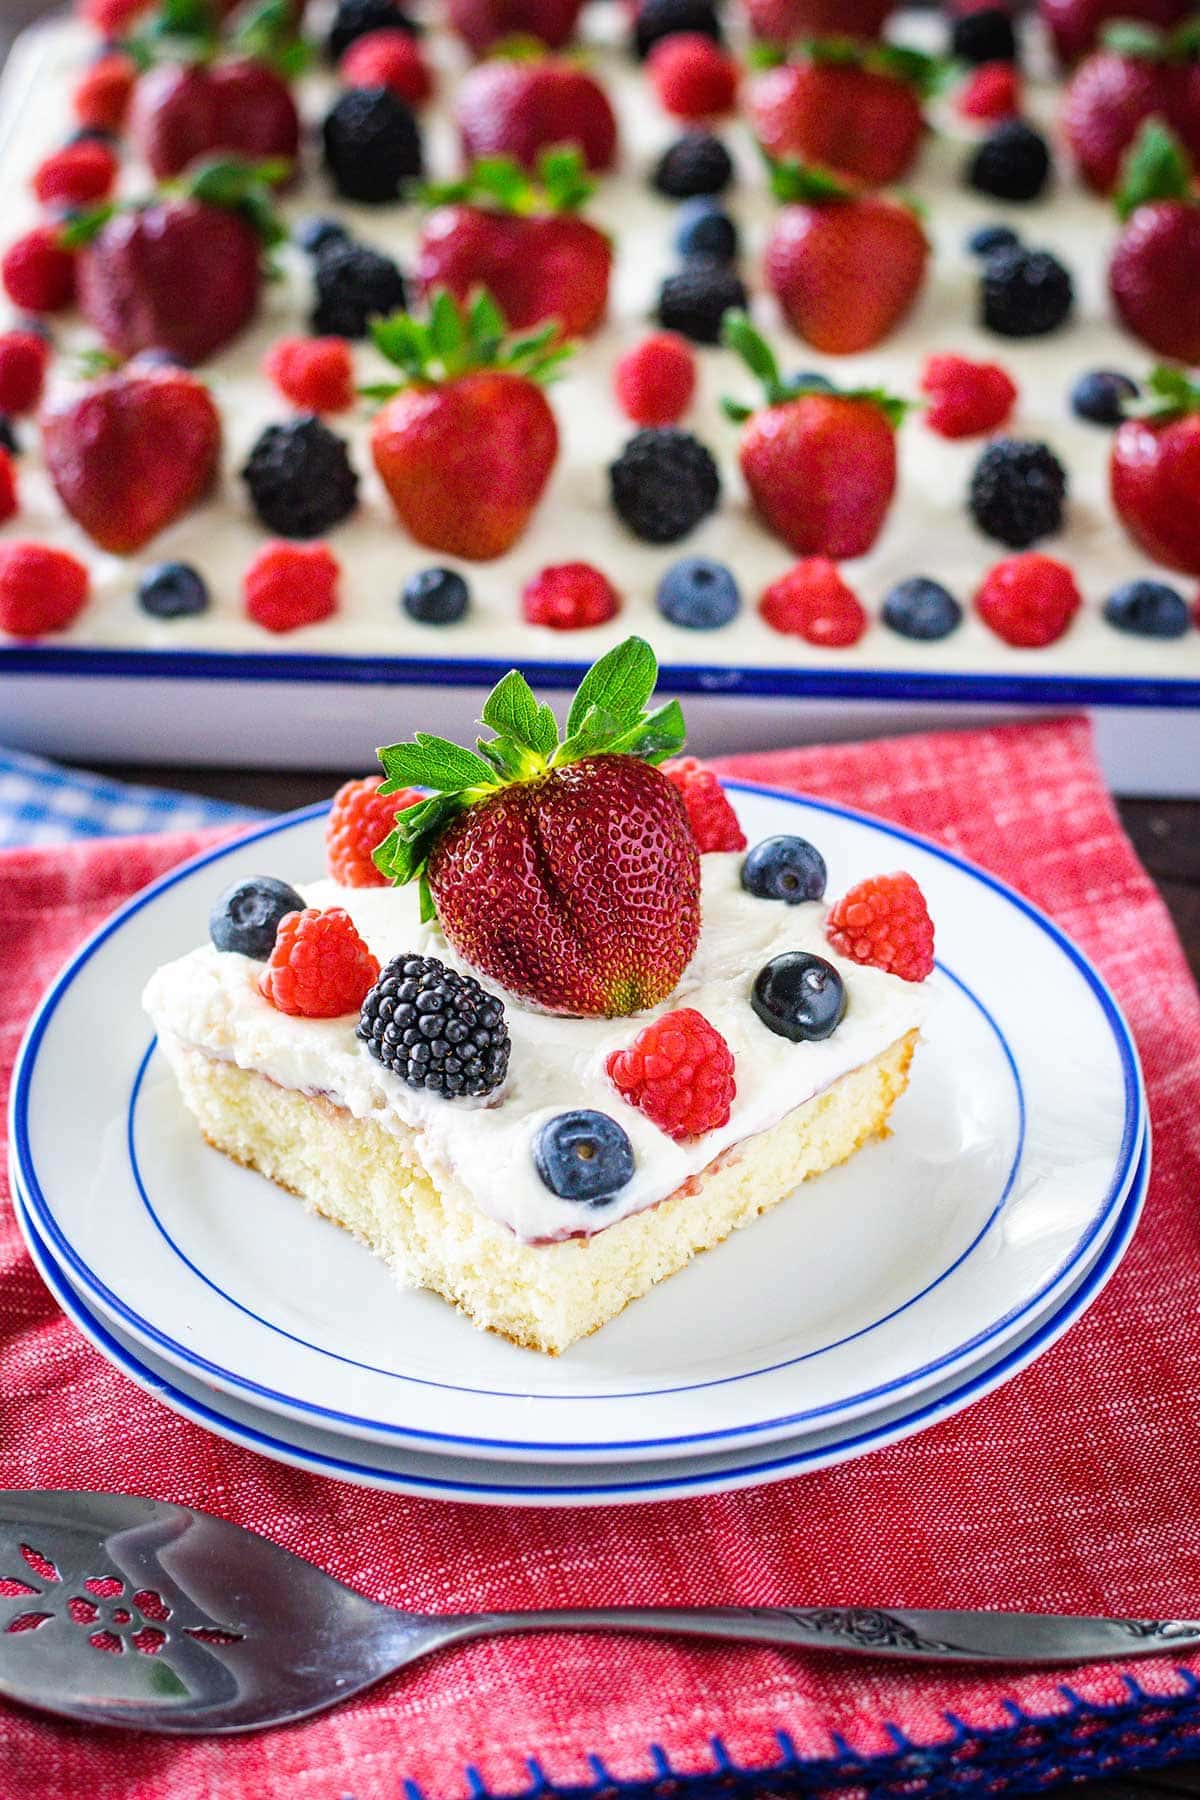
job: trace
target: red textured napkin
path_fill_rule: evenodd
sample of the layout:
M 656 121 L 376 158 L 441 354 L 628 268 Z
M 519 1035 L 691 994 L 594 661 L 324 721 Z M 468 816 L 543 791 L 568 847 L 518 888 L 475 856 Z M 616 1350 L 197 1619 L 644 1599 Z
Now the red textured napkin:
M 506 1511 L 396 1498 L 295 1473 L 220 1442 L 164 1410 L 110 1368 L 59 1314 L 24 1254 L 9 1209 L 0 1212 L 0 1485 L 123 1489 L 201 1505 L 256 1527 L 373 1596 L 417 1609 L 679 1602 L 1010 1607 L 1200 1616 L 1200 1003 L 1161 903 L 1122 833 L 1092 757 L 1086 724 L 1070 721 L 732 759 L 731 772 L 860 806 L 936 837 L 1000 874 L 1052 913 L 1102 968 L 1131 1020 L 1145 1066 L 1155 1137 L 1155 1172 L 1145 1217 L 1121 1269 L 1092 1310 L 1054 1349 L 1002 1391 L 923 1435 L 855 1462 L 754 1492 L 623 1509 Z M 952 1675 L 746 1649 L 547 1637 L 488 1642 L 445 1654 L 323 1718 L 255 1738 L 188 1743 L 80 1730 L 10 1709 L 0 1713 L 0 1794 L 140 1800 L 398 1800 L 407 1779 L 435 1798 L 572 1786 L 662 1782 L 666 1767 L 681 1774 L 783 1767 L 770 1788 L 874 1784 L 903 1777 L 908 1791 L 947 1792 L 973 1773 L 981 1785 L 1030 1789 L 1073 1773 L 1110 1771 L 1200 1751 L 1200 1657 L 1189 1672 L 1165 1660 L 1072 1673 Z M 0 1068 L 6 1081 L 24 1017 L 65 953 L 117 902 L 197 845 L 174 838 L 0 856 Z

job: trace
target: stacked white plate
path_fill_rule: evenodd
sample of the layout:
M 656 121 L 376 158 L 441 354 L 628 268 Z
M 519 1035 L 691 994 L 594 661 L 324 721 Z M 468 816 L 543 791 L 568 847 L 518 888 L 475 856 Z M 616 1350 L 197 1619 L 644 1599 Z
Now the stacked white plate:
M 323 808 L 291 816 L 180 868 L 134 900 L 81 949 L 42 1002 L 20 1051 L 13 1089 L 10 1141 L 14 1197 L 30 1250 L 65 1311 L 110 1360 L 167 1404 L 215 1432 L 292 1465 L 394 1491 L 502 1504 L 578 1505 L 667 1498 L 771 1481 L 862 1454 L 933 1424 L 1015 1376 L 1082 1314 L 1116 1266 L 1137 1222 L 1150 1167 L 1143 1089 L 1129 1030 L 1097 972 L 1050 921 L 1004 885 L 936 846 L 846 809 L 733 783 L 729 790 L 750 841 L 781 831 L 810 837 L 829 862 L 831 895 L 866 875 L 904 866 L 921 882 L 938 928 L 937 999 L 889 1140 L 873 1144 L 656 1290 L 559 1360 L 544 1358 L 479 1333 L 433 1295 L 399 1292 L 382 1263 L 286 1194 L 205 1147 L 178 1099 L 139 1002 L 149 971 L 202 939 L 212 898 L 234 878 L 265 872 L 303 883 L 323 867 Z

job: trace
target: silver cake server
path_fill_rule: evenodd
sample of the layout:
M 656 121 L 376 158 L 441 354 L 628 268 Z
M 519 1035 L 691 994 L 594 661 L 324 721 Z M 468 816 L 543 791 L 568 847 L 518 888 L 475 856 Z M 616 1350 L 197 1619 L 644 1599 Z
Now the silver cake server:
M 548 1630 L 663 1633 L 928 1662 L 1056 1664 L 1200 1650 L 1200 1621 L 1115 1619 L 1009 1613 L 861 1608 L 606 1608 L 435 1616 L 407 1613 L 369 1600 L 311 1564 L 242 1527 L 197 1510 L 137 1497 L 65 1491 L 0 1492 L 0 1695 L 39 1709 L 92 1723 L 177 1734 L 231 1733 L 280 1724 L 323 1710 L 435 1650 L 490 1634 Z

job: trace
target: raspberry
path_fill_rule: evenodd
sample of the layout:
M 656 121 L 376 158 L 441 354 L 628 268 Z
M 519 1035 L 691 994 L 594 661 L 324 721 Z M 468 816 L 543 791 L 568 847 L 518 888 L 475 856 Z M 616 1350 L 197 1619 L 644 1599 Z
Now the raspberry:
M 625 415 L 642 427 L 658 427 L 675 424 L 689 408 L 696 385 L 696 361 L 694 353 L 684 338 L 674 332 L 661 332 L 648 337 L 625 353 L 615 365 L 614 382 L 616 398 Z
M 0 545 L 0 629 L 16 637 L 33 638 L 49 631 L 64 629 L 75 618 L 87 599 L 90 581 L 86 567 L 70 554 L 34 542 L 16 541 Z
M 380 965 L 360 936 L 348 913 L 339 907 L 325 910 L 311 909 L 286 914 L 278 925 L 274 947 L 258 982 L 263 997 L 280 1012 L 310 1018 L 332 1018 L 358 1011 L 379 976 Z
M 352 43 L 342 58 L 339 67 L 339 76 L 344 86 L 361 88 L 384 87 L 411 105 L 418 106 L 429 100 L 433 90 L 432 76 L 416 40 L 409 32 L 395 28 L 382 28 L 365 33 Z
M 737 94 L 738 72 L 737 64 L 706 35 L 694 32 L 676 32 L 658 41 L 648 58 L 648 68 L 660 102 L 667 112 L 683 120 L 696 121 L 719 117 L 732 111 Z
M 20 416 L 36 409 L 41 399 L 50 347 L 38 332 L 16 330 L 0 335 L 0 414 L 7 416 Z
M 660 766 L 683 799 L 694 838 L 701 852 L 733 852 L 745 849 L 747 840 L 714 770 L 691 756 L 672 760 Z
M 119 37 L 132 21 L 147 8 L 147 0 L 77 0 L 77 9 L 81 16 L 106 38 Z
M 82 126 L 119 133 L 123 126 L 137 78 L 137 67 L 132 58 L 121 52 L 115 51 L 101 57 L 82 73 L 72 93 L 72 107 L 76 118 Z
M 779 632 L 798 636 L 817 646 L 839 648 L 856 644 L 867 628 L 869 618 L 853 590 L 843 580 L 835 564 L 824 557 L 803 558 L 764 591 L 758 608 L 765 621 Z
M 695 1009 L 683 1008 L 660 1017 L 642 1030 L 628 1048 L 612 1053 L 607 1062 L 607 1074 L 624 1098 L 676 1141 L 697 1137 L 727 1124 L 735 1092 L 734 1057 L 724 1037 Z
M 340 337 L 296 338 L 279 339 L 264 359 L 264 371 L 288 401 L 302 411 L 323 414 L 347 410 L 355 401 L 354 371 L 351 351 L 346 341 Z
M 958 114 L 970 119 L 995 120 L 1016 117 L 1021 111 L 1020 83 L 1016 68 L 1009 62 L 993 61 L 977 67 L 960 90 L 955 103 Z
M 5 523 L 14 516 L 18 509 L 18 499 L 15 462 L 7 450 L 0 448 L 0 524 Z
M 1036 551 L 1005 558 L 988 572 L 974 599 L 980 617 L 1002 639 L 1015 647 L 1036 648 L 1048 645 L 1064 634 L 1081 603 L 1081 597 L 1070 568 L 1060 562 Z
M 75 256 L 60 241 L 58 230 L 50 225 L 40 225 L 12 243 L 0 262 L 0 279 L 8 296 L 18 308 L 31 313 L 56 312 L 70 305 L 75 296 Z
M 933 354 L 926 359 L 919 382 L 921 390 L 932 397 L 926 412 L 926 421 L 930 428 L 945 437 L 955 439 L 989 432 L 1001 426 L 1009 417 L 1017 398 L 1017 387 L 999 364 L 979 363 L 955 354 Z
M 397 812 L 420 802 L 423 796 L 415 790 L 407 789 L 385 796 L 378 794 L 384 776 L 374 776 L 345 783 L 335 794 L 325 831 L 327 863 L 330 876 L 342 886 L 357 888 L 388 885 L 387 878 L 376 868 L 371 853 L 391 833 Z
M 275 541 L 267 544 L 254 559 L 244 576 L 244 596 L 247 615 L 270 631 L 284 632 L 325 619 L 336 610 L 340 567 L 325 544 L 298 545 Z
M 118 172 L 117 159 L 107 145 L 93 139 L 84 139 L 49 155 L 38 166 L 31 181 L 34 194 L 41 204 L 48 206 L 86 206 L 105 199 L 111 194 Z
M 546 567 L 526 585 L 522 594 L 522 612 L 527 622 L 561 630 L 579 629 L 601 624 L 612 618 L 619 609 L 619 597 L 609 581 L 600 571 L 587 563 L 576 562 Z
M 858 883 L 830 908 L 825 924 L 826 938 L 837 953 L 854 962 L 876 966 L 911 982 L 923 981 L 934 968 L 934 929 L 922 891 L 911 874 L 899 872 L 888 875 L 873 877 Z

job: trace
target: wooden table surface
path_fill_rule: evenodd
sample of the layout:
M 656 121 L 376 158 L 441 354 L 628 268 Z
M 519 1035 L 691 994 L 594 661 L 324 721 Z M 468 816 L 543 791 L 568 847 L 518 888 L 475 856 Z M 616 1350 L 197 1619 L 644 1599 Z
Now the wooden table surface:
M 1200 980 L 1200 801 L 1139 799 L 1120 802 L 1121 817 L 1144 863 L 1158 885 L 1180 933 L 1194 972 Z M 292 809 L 329 794 L 342 776 L 321 772 L 303 773 L 244 770 L 203 770 L 124 766 L 107 771 L 117 776 L 187 790 L 273 810 Z M 1092 1784 L 1077 1790 L 1086 1800 L 1150 1800 L 1159 1795 L 1200 1797 L 1200 1765 L 1177 1765 L 1133 1779 Z M 45 0 L 0 0 L 0 64 L 15 34 L 27 24 L 58 8 Z

